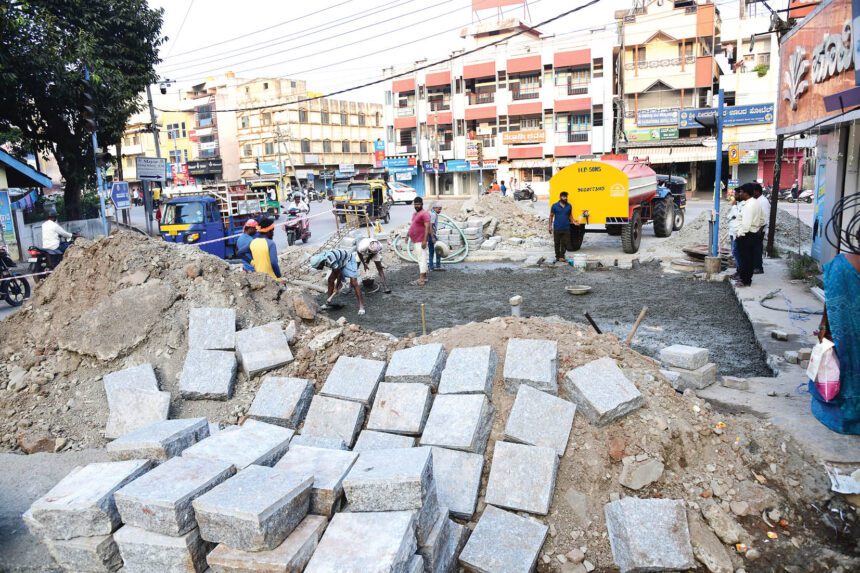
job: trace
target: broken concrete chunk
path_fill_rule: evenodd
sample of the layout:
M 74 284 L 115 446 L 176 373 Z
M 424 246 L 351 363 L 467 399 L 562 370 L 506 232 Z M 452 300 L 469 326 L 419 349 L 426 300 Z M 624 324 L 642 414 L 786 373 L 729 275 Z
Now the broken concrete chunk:
M 422 384 L 385 382 L 380 384 L 368 420 L 367 429 L 372 430 L 414 436 L 420 435 L 424 427 L 432 400 L 429 386 Z
M 189 349 L 210 350 L 234 350 L 236 338 L 236 313 L 234 308 L 191 308 L 189 314 L 188 345 Z
M 681 368 L 689 370 L 695 370 L 707 364 L 709 357 L 709 353 L 708 349 L 680 344 L 677 344 L 664 348 L 660 352 L 660 359 L 666 366 Z
M 437 446 L 483 454 L 486 448 L 492 424 L 493 406 L 484 394 L 452 394 L 450 395 L 437 395 L 429 414 L 420 442 L 421 446 Z
M 358 457 L 358 453 L 329 449 L 293 445 L 284 457 L 275 465 L 275 469 L 297 476 L 313 475 L 314 480 L 312 488 L 309 513 L 331 517 L 343 492 L 342 482 Z
M 439 383 L 438 394 L 459 394 L 482 393 L 491 398 L 493 381 L 497 365 L 497 356 L 491 345 L 465 348 L 454 348 L 449 355 Z
M 45 540 L 50 554 L 61 568 L 66 571 L 81 572 L 116 572 L 123 566 L 121 555 L 112 535 L 97 536 L 79 537 L 67 540 Z
M 404 448 L 388 450 L 378 450 L 362 453 L 343 481 L 343 486 L 349 506 L 349 511 L 356 512 L 393 511 L 421 509 L 431 494 L 435 499 L 435 483 L 432 466 L 431 449 L 423 448 Z
M 265 378 L 255 396 L 247 415 L 252 419 L 293 429 L 297 429 L 303 420 L 308 409 L 314 392 L 313 384 L 310 380 L 295 378 L 270 376 Z
M 195 444 L 183 452 L 183 457 L 188 457 L 221 460 L 232 463 L 239 471 L 252 464 L 271 466 L 280 459 L 287 450 L 294 431 L 286 428 L 248 419 L 242 426 L 232 426 Z
M 280 322 L 273 322 L 264 325 L 243 330 L 236 333 L 236 348 L 242 368 L 246 375 L 250 377 L 254 375 L 292 362 L 294 358 L 290 349 L 288 341 Z
M 326 530 L 304 573 L 359 572 L 398 572 L 407 571 L 417 547 L 415 532 L 415 513 L 411 511 L 390 511 L 384 512 L 350 513 L 336 513 Z
M 358 437 L 352 450 L 355 452 L 364 452 L 383 449 L 410 448 L 415 446 L 416 438 L 412 437 L 369 430 L 362 430 Z
M 124 526 L 114 534 L 114 539 L 118 546 L 124 562 L 123 573 L 151 573 L 156 571 L 184 573 L 203 573 L 207 570 L 206 556 L 213 546 L 202 539 L 198 529 L 194 529 L 179 537 L 163 535 L 132 526 Z
M 350 448 L 353 444 L 358 432 L 361 428 L 364 417 L 364 406 L 360 403 L 317 395 L 312 400 L 302 430 L 302 435 L 343 440 Z
M 786 350 L 784 353 L 784 358 L 787 363 L 794 364 L 798 364 L 800 360 L 799 357 L 799 353 L 796 351 L 792 351 Z
M 554 449 L 559 456 L 563 456 L 567 445 L 576 409 L 575 404 L 525 385 L 520 385 L 504 431 L 504 439 L 511 441 Z
M 728 376 L 721 376 L 721 385 L 725 387 L 744 391 L 749 390 L 749 382 L 747 379 L 743 378 Z
M 377 387 L 383 377 L 386 367 L 385 362 L 354 357 L 340 356 L 328 376 L 325 383 L 320 391 L 321 395 L 342 399 L 356 401 L 368 407 L 373 400 Z
M 810 360 L 811 356 L 812 350 L 811 348 L 804 348 L 797 351 L 798 355 L 798 360 L 801 361 L 806 360 Z
M 190 446 L 209 436 L 209 425 L 206 418 L 184 418 L 179 419 L 159 421 L 124 435 L 109 443 L 106 448 L 112 459 L 119 460 L 144 459 L 150 459 L 163 461 L 179 455 Z
M 385 382 L 420 383 L 427 384 L 435 390 L 438 386 L 446 355 L 444 348 L 440 343 L 420 345 L 394 352 L 385 374 Z
M 643 499 L 628 497 L 605 505 L 604 510 L 612 553 L 615 563 L 623 573 L 638 571 L 684 570 L 695 567 L 684 502 L 680 500 L 654 499 Z
M 469 520 L 474 516 L 478 497 L 484 460 L 483 455 L 436 447 L 432 447 L 432 454 L 433 470 L 438 500 L 441 505 L 449 508 L 451 515 Z
M 664 468 L 664 464 L 654 458 L 642 461 L 634 461 L 624 464 L 619 479 L 619 483 L 628 488 L 634 490 L 638 490 L 659 480 L 662 475 Z
M 326 527 L 327 519 L 318 515 L 308 515 L 284 541 L 273 550 L 249 552 L 231 548 L 223 544 L 218 545 L 207 557 L 211 573 L 246 573 L 250 571 L 264 573 L 302 572 L 313 554 Z
M 197 526 L 191 502 L 235 474 L 236 470 L 231 463 L 218 460 L 200 459 L 177 457 L 169 460 L 119 490 L 115 494 L 116 504 L 123 522 L 127 525 L 138 527 L 161 534 L 175 536 L 183 535 Z
M 714 532 L 724 543 L 732 545 L 742 541 L 746 541 L 748 537 L 745 531 L 729 513 L 722 509 L 720 505 L 714 504 L 710 504 L 703 510 L 703 514 L 710 527 Z
M 500 507 L 543 515 L 548 513 L 554 489 L 558 466 L 558 459 L 555 449 L 498 441 L 494 445 L 493 458 L 486 490 L 486 502 Z
M 528 573 L 534 570 L 541 548 L 545 540 L 548 530 L 547 526 L 534 520 L 488 505 L 485 509 L 468 541 L 459 556 L 460 564 L 475 571 L 484 572 Z
M 147 472 L 153 465 L 150 460 L 131 460 L 127 461 L 93 463 L 86 466 L 78 466 L 43 496 L 35 501 L 30 508 L 31 518 L 38 523 L 41 534 L 48 539 L 70 539 L 75 537 L 105 535 L 112 533 L 120 526 L 121 520 L 115 504 L 114 493 L 126 484 Z
M 598 426 L 606 425 L 640 407 L 644 404 L 644 398 L 634 384 L 629 381 L 613 359 L 605 357 L 569 371 L 565 378 L 565 386 L 572 400 L 591 423 Z
M 205 540 L 224 544 L 231 548 L 246 551 L 263 551 L 272 550 L 279 546 L 307 515 L 314 478 L 309 475 L 297 475 L 262 466 L 252 465 L 241 471 L 234 477 L 217 486 L 196 499 L 192 503 L 201 534 Z
M 229 400 L 232 396 L 237 370 L 237 364 L 235 353 L 231 351 L 207 350 L 190 349 L 187 354 L 180 378 L 179 387 L 181 396 L 186 399 Z
M 695 370 L 688 370 L 676 367 L 672 369 L 678 374 L 678 378 L 672 382 L 673 388 L 679 391 L 683 391 L 689 388 L 694 390 L 703 389 L 713 384 L 716 380 L 717 367 L 715 363 L 709 363 Z
M 558 395 L 557 371 L 558 357 L 557 342 L 548 340 L 517 339 L 513 338 L 508 341 L 503 372 L 506 391 L 514 394 L 522 383 L 554 395 Z
M 731 559 L 725 547 L 718 538 L 705 524 L 699 511 L 695 509 L 687 509 L 687 518 L 693 552 L 696 559 L 705 566 L 710 573 L 733 573 L 734 569 Z

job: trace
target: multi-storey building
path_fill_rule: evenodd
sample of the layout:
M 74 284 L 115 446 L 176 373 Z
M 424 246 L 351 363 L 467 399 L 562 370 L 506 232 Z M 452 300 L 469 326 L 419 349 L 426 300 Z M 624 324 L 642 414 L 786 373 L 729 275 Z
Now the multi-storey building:
M 472 25 L 462 31 L 466 49 L 500 40 L 517 32 L 524 33 L 498 45 L 436 67 L 409 74 L 389 68 L 392 80 L 386 93 L 385 120 L 385 163 L 389 172 L 427 194 L 457 195 L 476 194 L 494 180 L 532 184 L 539 192 L 546 192 L 551 175 L 577 158 L 612 151 L 613 50 L 617 37 L 613 31 L 547 37 L 516 18 Z
M 188 162 L 188 171 L 190 176 L 201 182 L 221 180 L 234 181 L 240 179 L 239 150 L 236 119 L 237 93 L 236 87 L 239 82 L 233 73 L 229 72 L 222 78 L 208 80 L 204 83 L 193 85 L 185 93 L 179 109 L 190 109 L 193 113 L 194 119 L 191 138 L 196 152 L 196 159 Z

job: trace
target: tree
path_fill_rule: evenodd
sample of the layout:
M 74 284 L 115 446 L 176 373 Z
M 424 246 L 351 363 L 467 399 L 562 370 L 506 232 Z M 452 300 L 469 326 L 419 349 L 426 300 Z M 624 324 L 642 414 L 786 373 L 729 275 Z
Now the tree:
M 0 131 L 17 128 L 30 149 L 53 153 L 65 182 L 65 204 L 69 218 L 79 217 L 82 188 L 93 182 L 95 169 L 91 138 L 83 113 L 88 91 L 92 94 L 100 146 L 119 143 L 128 118 L 142 109 L 143 102 L 139 95 L 147 85 L 158 80 L 153 67 L 159 62 L 158 47 L 167 39 L 161 36 L 163 10 L 149 9 L 146 0 L 10 0 L 0 2 Z M 92 71 L 90 87 L 84 81 L 84 67 Z

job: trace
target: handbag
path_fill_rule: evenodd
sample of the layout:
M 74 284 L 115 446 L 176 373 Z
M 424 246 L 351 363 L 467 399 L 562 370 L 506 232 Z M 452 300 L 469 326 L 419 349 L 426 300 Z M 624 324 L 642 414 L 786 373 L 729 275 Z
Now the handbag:
M 827 402 L 832 401 L 840 392 L 840 371 L 839 362 L 833 342 L 827 339 L 823 339 L 813 348 L 806 374 L 815 385 L 822 398 Z

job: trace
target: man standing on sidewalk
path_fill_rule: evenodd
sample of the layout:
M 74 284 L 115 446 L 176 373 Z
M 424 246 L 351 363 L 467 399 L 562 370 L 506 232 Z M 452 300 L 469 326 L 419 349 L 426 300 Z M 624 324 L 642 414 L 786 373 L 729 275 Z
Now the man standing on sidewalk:
M 762 210 L 764 223 L 762 228 L 759 232 L 756 244 L 755 258 L 753 274 L 763 274 L 763 251 L 764 239 L 767 234 L 768 225 L 770 218 L 770 201 L 763 193 L 762 185 L 757 182 L 748 183 L 751 187 L 752 195 L 755 201 L 758 202 Z
M 734 284 L 739 287 L 746 287 L 751 285 L 755 262 L 756 241 L 764 223 L 763 213 L 759 202 L 752 198 L 751 184 L 747 183 L 738 188 L 736 195 L 743 204 L 741 211 L 741 217 L 738 226 L 736 242 L 739 257 L 738 266 L 739 280 Z
M 568 202 L 568 192 L 562 191 L 559 196 L 559 201 L 555 203 L 551 207 L 549 221 L 549 231 L 553 237 L 556 262 L 565 262 L 565 256 L 569 246 L 572 214 L 572 207 Z
M 429 213 L 423 210 L 423 199 L 417 196 L 413 201 L 415 212 L 412 217 L 411 223 L 408 232 L 408 236 L 412 243 L 412 254 L 414 259 L 418 262 L 419 270 L 419 278 L 411 284 L 418 286 L 424 286 L 427 280 L 428 264 L 428 256 L 427 252 L 428 238 L 430 234 L 431 221 Z

